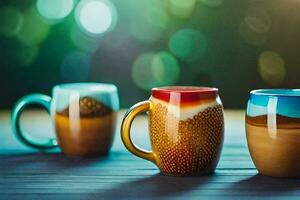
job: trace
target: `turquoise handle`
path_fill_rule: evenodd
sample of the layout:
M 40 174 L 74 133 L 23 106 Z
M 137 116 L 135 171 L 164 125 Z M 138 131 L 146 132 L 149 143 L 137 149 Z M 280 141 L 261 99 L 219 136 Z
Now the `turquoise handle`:
M 50 149 L 58 146 L 57 141 L 56 139 L 44 139 L 36 138 L 25 132 L 21 130 L 20 125 L 20 117 L 22 113 L 27 106 L 31 104 L 37 104 L 41 105 L 46 108 L 47 112 L 50 114 L 51 97 L 41 94 L 33 94 L 25 96 L 18 101 L 13 109 L 11 119 L 11 123 L 13 131 L 18 139 L 22 142 L 28 146 L 39 149 L 43 150 L 46 149 Z

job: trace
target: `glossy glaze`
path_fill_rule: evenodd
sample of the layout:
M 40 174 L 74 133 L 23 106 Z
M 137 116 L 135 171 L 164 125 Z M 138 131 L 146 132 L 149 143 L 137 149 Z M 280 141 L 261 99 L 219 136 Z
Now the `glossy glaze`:
M 259 172 L 263 175 L 281 177 L 300 177 L 300 160 L 299 156 L 300 152 L 300 90 L 283 90 L 265 89 L 251 92 L 247 107 L 246 120 L 246 129 L 248 146 L 253 161 Z
M 39 94 L 31 94 L 20 99 L 13 110 L 12 121 L 13 130 L 18 138 L 25 144 L 32 147 L 40 149 L 48 149 L 60 146 L 65 155 L 80 156 L 98 156 L 107 154 L 111 146 L 114 135 L 116 122 L 116 113 L 119 107 L 119 102 L 117 89 L 113 84 L 90 83 L 75 83 L 71 84 L 64 84 L 55 86 L 53 90 L 53 97 Z M 36 103 L 45 107 L 51 116 L 56 132 L 56 138 L 47 139 L 43 139 L 33 137 L 29 134 L 21 130 L 19 123 L 21 114 L 25 107 L 31 103 Z
M 165 88 L 156 88 L 152 90 L 152 95 L 148 101 L 136 106 L 129 110 L 123 121 L 122 130 L 122 138 L 125 145 L 128 149 L 136 155 L 150 160 L 155 163 L 164 174 L 183 176 L 194 176 L 212 173 L 218 162 L 222 147 L 224 135 L 224 123 L 223 108 L 216 88 L 183 87 Z M 134 118 L 130 113 L 136 111 L 135 115 L 139 113 L 139 109 L 141 111 L 149 110 L 149 122 L 150 138 L 153 151 L 141 154 L 142 149 L 140 149 L 133 144 L 131 140 L 127 138 L 130 127 L 126 127 L 132 120 L 128 121 L 127 118 Z M 143 105 L 143 109 L 139 108 Z

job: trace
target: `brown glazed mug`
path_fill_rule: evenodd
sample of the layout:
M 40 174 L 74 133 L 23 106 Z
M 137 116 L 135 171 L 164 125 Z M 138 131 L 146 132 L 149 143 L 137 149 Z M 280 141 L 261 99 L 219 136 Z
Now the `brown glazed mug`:
M 219 160 L 223 143 L 224 133 L 224 126 L 223 107 L 216 88 L 200 87 L 186 87 L 175 86 L 167 87 L 153 88 L 151 96 L 149 100 L 138 103 L 128 110 L 123 120 L 121 130 L 121 136 L 124 144 L 129 151 L 137 156 L 148 160 L 156 164 L 163 174 L 182 176 L 195 176 L 213 173 Z M 151 144 L 153 150 L 149 152 L 138 147 L 131 141 L 130 132 L 131 125 L 135 117 L 140 113 L 148 111 L 149 119 L 149 128 Z

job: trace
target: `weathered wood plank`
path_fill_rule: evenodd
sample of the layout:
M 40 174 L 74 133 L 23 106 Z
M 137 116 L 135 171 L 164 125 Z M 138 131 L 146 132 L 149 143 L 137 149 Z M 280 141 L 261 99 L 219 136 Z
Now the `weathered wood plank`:
M 299 199 L 300 193 L 300 181 L 296 179 L 279 179 L 259 176 L 252 162 L 246 144 L 244 129 L 244 113 L 240 111 L 226 111 L 226 133 L 224 147 L 221 159 L 214 175 L 199 177 L 172 177 L 161 175 L 154 164 L 136 157 L 126 151 L 120 140 L 118 130 L 111 153 L 108 157 L 95 159 L 86 159 L 64 156 L 57 150 L 45 154 L 26 147 L 17 141 L 11 131 L 8 112 L 0 112 L 0 199 L 89 199 L 151 199 L 155 198 L 166 199 L 246 199 L 250 197 L 278 199 L 277 198 Z M 43 137 L 53 136 L 53 131 L 47 115 L 38 111 L 28 111 L 24 117 L 24 127 Z M 147 123 L 147 117 L 143 116 L 138 118 L 133 127 L 133 136 L 138 145 L 150 149 L 149 141 L 145 124 Z M 119 123 L 124 112 L 120 112 Z M 44 127 L 48 127 L 46 133 Z

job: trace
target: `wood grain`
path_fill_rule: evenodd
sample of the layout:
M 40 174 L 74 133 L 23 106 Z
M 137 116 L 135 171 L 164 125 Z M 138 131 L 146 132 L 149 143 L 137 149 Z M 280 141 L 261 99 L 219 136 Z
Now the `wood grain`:
M 173 177 L 161 175 L 156 166 L 149 162 L 136 157 L 126 151 L 121 142 L 118 129 L 117 131 L 113 147 L 109 156 L 105 158 L 91 159 L 85 159 L 73 157 L 67 157 L 61 154 L 58 149 L 51 152 L 41 152 L 28 148 L 17 141 L 11 131 L 8 111 L 1 111 L 0 116 L 0 199 L 131 199 L 222 199 L 233 199 L 266 198 L 279 199 L 283 198 L 294 199 L 299 199 L 300 193 L 300 181 L 296 179 L 277 179 L 258 175 L 249 155 L 247 148 L 244 127 L 244 111 L 226 111 L 225 116 L 226 121 L 225 142 L 220 162 L 214 175 L 200 177 Z M 26 112 L 22 118 L 23 128 L 41 137 L 55 136 L 48 116 L 43 112 L 31 110 Z M 140 146 L 150 149 L 146 116 L 141 116 L 135 121 L 132 134 L 135 142 Z M 119 123 L 125 111 L 121 111 L 119 115 L 118 123 Z

